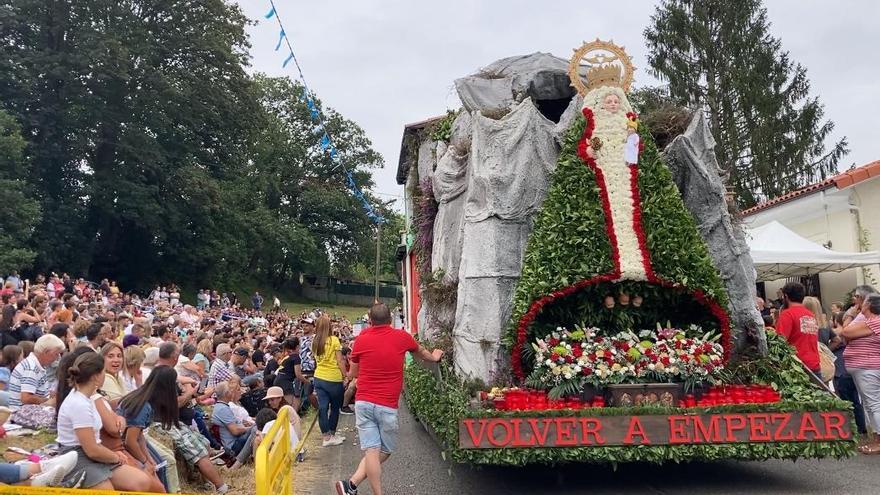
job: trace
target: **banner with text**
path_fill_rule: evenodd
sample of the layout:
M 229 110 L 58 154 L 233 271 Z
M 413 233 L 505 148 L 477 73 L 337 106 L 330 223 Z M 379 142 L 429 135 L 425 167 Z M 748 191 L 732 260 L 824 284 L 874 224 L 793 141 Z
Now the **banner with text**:
M 469 418 L 459 421 L 459 447 L 465 449 L 569 447 L 648 445 L 711 444 L 765 442 L 843 441 L 852 439 L 851 413 L 838 411 L 825 412 L 778 412 L 724 413 L 689 415 L 594 416 Z

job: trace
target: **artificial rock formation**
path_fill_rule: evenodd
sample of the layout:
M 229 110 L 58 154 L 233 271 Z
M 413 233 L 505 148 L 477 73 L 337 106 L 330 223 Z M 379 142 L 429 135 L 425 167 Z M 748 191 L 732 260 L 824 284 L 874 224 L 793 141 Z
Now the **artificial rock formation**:
M 686 207 L 696 221 L 702 237 L 707 244 L 715 266 L 719 271 L 728 292 L 730 313 L 733 329 L 732 334 L 735 354 L 767 354 L 767 345 L 762 318 L 755 305 L 755 290 L 756 276 L 752 260 L 741 228 L 733 222 L 727 208 L 724 185 L 720 175 L 721 171 L 714 153 L 715 142 L 703 112 L 697 111 L 685 132 L 671 141 L 665 150 L 666 160 Z

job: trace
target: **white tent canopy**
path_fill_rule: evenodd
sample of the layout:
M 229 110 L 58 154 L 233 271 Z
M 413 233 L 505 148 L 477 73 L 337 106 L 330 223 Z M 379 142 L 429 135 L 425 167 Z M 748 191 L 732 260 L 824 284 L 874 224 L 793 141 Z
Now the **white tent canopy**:
M 749 229 L 747 233 L 747 239 L 759 282 L 797 276 L 807 276 L 822 272 L 839 272 L 850 268 L 880 264 L 880 252 L 875 251 L 865 252 L 845 252 L 833 251 L 803 237 L 790 230 L 777 221 L 772 221 L 764 225 Z

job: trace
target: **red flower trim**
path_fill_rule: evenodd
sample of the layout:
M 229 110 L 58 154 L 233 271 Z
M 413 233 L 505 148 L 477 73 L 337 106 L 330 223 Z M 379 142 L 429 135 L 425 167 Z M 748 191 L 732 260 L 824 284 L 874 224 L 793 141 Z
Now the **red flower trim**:
M 647 245 L 647 239 L 642 222 L 642 214 L 640 194 L 640 190 L 638 184 L 638 175 L 639 173 L 638 166 L 634 164 L 629 164 L 630 170 L 630 175 L 631 193 L 633 201 L 633 226 L 642 256 L 643 265 L 648 281 L 655 283 L 659 281 L 654 273 L 650 259 L 650 254 Z

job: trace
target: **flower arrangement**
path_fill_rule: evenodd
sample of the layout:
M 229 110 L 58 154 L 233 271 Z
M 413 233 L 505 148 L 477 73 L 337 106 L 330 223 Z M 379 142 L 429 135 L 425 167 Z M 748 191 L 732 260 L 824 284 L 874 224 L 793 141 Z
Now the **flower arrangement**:
M 626 331 L 610 337 L 602 336 L 600 328 L 576 326 L 574 331 L 559 327 L 549 335 L 532 343 L 535 354 L 535 367 L 526 382 L 530 387 L 550 390 L 551 398 L 577 393 L 585 386 L 603 387 L 610 384 L 631 383 L 684 382 L 689 389 L 699 383 L 717 383 L 723 367 L 723 348 L 717 341 L 719 337 L 708 332 L 701 337 L 687 336 L 702 334 L 702 329 L 694 324 L 686 330 L 668 327 L 664 328 L 659 325 L 656 331 L 646 330 L 638 332 Z

